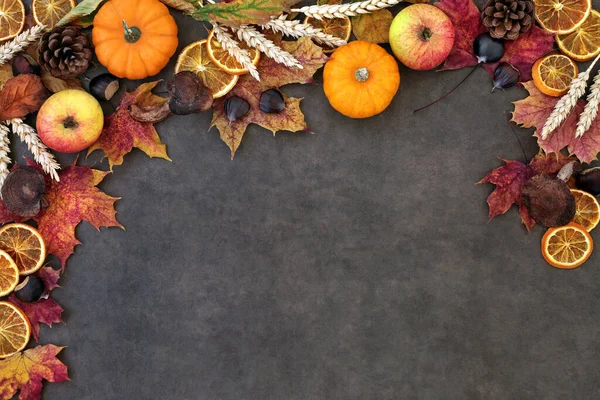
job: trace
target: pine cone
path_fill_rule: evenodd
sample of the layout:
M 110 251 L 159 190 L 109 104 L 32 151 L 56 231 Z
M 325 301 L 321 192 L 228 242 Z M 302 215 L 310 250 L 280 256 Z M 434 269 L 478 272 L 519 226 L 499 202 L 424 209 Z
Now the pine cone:
M 75 77 L 86 71 L 93 55 L 90 42 L 87 35 L 81 33 L 78 28 L 66 26 L 68 27 L 56 27 L 44 34 L 41 40 L 39 48 L 39 62 L 44 67 L 54 76 L 58 78 L 65 79 Z
M 534 6 L 532 0 L 488 0 L 483 9 L 482 15 L 483 23 L 489 30 L 490 35 L 495 38 L 500 39 L 514 40 L 518 38 L 519 34 L 527 32 L 532 26 L 534 22 L 533 17 Z

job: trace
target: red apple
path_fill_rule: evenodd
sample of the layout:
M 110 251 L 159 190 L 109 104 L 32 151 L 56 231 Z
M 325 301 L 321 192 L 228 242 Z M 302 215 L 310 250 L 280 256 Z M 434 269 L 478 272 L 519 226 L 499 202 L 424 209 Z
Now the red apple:
M 404 9 L 396 15 L 390 27 L 389 38 L 392 50 L 398 59 L 409 68 L 416 70 L 429 70 L 441 64 L 448 56 L 454 44 L 455 33 L 453 24 L 447 15 L 435 6 L 424 4 L 415 4 Z
M 36 124 L 39 136 L 44 144 L 55 151 L 66 153 L 75 153 L 87 148 L 97 140 L 103 130 L 104 118 L 101 106 L 93 96 L 81 90 L 70 89 L 59 92 L 53 95 L 43 104 L 38 113 Z

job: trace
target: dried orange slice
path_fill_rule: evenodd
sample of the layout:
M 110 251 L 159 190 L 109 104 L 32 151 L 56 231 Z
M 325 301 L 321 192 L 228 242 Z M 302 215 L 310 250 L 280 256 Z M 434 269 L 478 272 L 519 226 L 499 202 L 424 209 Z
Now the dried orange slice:
M 532 75 L 535 86 L 543 93 L 550 96 L 558 97 L 563 95 L 568 92 L 571 82 L 578 74 L 578 67 L 569 57 L 559 54 L 551 54 L 538 59 L 534 64 L 532 68 Z
M 70 11 L 77 5 L 76 0 L 33 0 L 32 6 L 33 16 L 37 25 L 44 25 L 48 28 L 52 28 Z
M 572 32 L 579 27 L 583 23 L 590 13 L 592 8 L 591 0 L 534 0 L 534 13 L 536 19 L 543 29 L 553 33 L 564 34 Z
M 23 311 L 13 304 L 8 302 L 2 301 L 0 304 L 0 358 L 6 358 L 24 349 L 29 341 L 31 333 L 31 327 L 29 321 Z
M 4 0 L 0 2 L 0 42 L 14 38 L 16 36 L 23 31 L 26 17 L 25 8 L 22 0 Z
M 0 250 L 0 297 L 5 296 L 11 293 L 17 286 L 19 282 L 19 271 L 15 263 L 11 257 L 5 252 Z
M 559 48 L 563 53 L 575 60 L 582 62 L 589 60 L 600 54 L 600 12 L 593 10 L 583 24 L 579 26 L 576 30 L 568 34 L 562 35 L 556 35 L 555 38 Z
M 207 49 L 210 59 L 220 68 L 227 73 L 235 75 L 242 75 L 248 73 L 248 69 L 243 67 L 240 63 L 225 50 L 217 40 L 213 38 L 213 30 L 211 30 L 207 39 Z M 240 43 L 240 48 L 248 51 L 253 65 L 257 65 L 260 59 L 260 51 L 254 48 L 249 47 L 244 43 Z
M 576 214 L 573 221 L 583 227 L 590 233 L 600 222 L 600 204 L 596 198 L 596 197 L 591 194 L 581 190 L 575 189 L 571 189 L 571 192 L 575 198 L 576 202 Z
M 551 228 L 545 233 L 542 239 L 541 249 L 544 259 L 551 265 L 557 268 L 566 269 L 570 269 L 575 268 L 583 264 L 591 256 L 593 249 L 593 242 L 592 238 L 585 228 L 576 223 L 572 222 L 566 226 Z
M 304 23 L 320 29 L 325 33 L 347 41 L 350 37 L 352 30 L 351 21 L 349 17 L 339 18 L 328 18 L 321 20 L 311 17 L 305 17 Z M 336 49 L 329 46 L 320 45 L 325 53 L 331 53 Z M 316 45 L 320 43 L 315 41 Z
M 230 74 L 224 71 L 219 67 L 210 59 L 207 48 L 207 40 L 205 39 L 193 43 L 184 48 L 178 58 L 175 70 L 175 74 L 184 71 L 190 71 L 197 74 L 205 86 L 212 90 L 214 98 L 218 98 L 223 96 L 229 92 L 234 87 L 240 76 Z
M 46 246 L 39 232 L 31 226 L 19 223 L 7 224 L 0 229 L 0 249 L 9 254 L 16 264 L 20 275 L 28 275 L 37 271 L 44 263 L 46 256 Z

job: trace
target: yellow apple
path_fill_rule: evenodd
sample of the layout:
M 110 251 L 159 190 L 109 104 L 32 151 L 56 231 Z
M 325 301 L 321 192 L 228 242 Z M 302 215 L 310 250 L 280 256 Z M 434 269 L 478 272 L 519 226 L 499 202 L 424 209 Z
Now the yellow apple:
M 75 153 L 87 148 L 97 140 L 103 130 L 104 118 L 102 109 L 98 101 L 90 94 L 81 90 L 70 89 L 59 92 L 53 95 L 43 104 L 38 113 L 36 124 L 39 136 L 45 145 L 56 151 L 66 153 Z

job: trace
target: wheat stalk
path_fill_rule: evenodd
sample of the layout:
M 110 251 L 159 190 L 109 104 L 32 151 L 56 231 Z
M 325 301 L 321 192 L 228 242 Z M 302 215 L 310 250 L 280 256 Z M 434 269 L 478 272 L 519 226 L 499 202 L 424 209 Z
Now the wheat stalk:
M 25 31 L 18 35 L 12 40 L 0 46 L 0 65 L 2 65 L 13 58 L 16 54 L 22 51 L 27 48 L 30 44 L 34 42 L 40 38 L 45 28 L 44 26 L 35 26 L 30 29 Z
M 568 92 L 558 100 L 552 112 L 543 127 L 541 137 L 544 140 L 565 121 L 576 105 L 578 100 L 585 92 L 588 80 L 592 70 L 596 63 L 600 58 L 598 55 L 586 71 L 582 72 L 572 81 Z
M 214 36 L 224 49 L 228 52 L 230 56 L 234 57 L 244 68 L 248 70 L 251 76 L 260 81 L 259 73 L 256 66 L 253 64 L 248 51 L 239 47 L 239 43 L 232 38 L 231 34 L 219 25 L 215 23 L 213 26 Z
M 321 20 L 324 18 L 343 18 L 346 16 L 355 16 L 359 14 L 365 14 L 385 8 L 393 6 L 403 1 L 404 0 L 366 0 L 361 2 L 350 3 L 330 5 L 317 5 L 307 6 L 300 8 L 292 9 L 291 12 L 301 12 L 308 16 Z
M 322 30 L 296 20 L 287 20 L 287 15 L 283 14 L 279 18 L 273 19 L 266 24 L 262 25 L 263 29 L 270 29 L 277 33 L 281 33 L 295 38 L 304 37 L 310 37 L 319 43 L 325 45 L 332 47 L 338 47 L 347 43 L 345 40 L 323 32 Z
M 298 60 L 296 60 L 293 56 L 276 45 L 264 35 L 256 30 L 253 26 L 242 25 L 238 28 L 233 28 L 236 32 L 240 41 L 244 41 L 251 47 L 256 48 L 263 53 L 274 60 L 278 63 L 283 64 L 289 67 L 296 67 L 303 70 L 303 67 Z
M 17 134 L 22 142 L 26 143 L 29 150 L 32 154 L 36 162 L 41 165 L 42 169 L 56 181 L 60 181 L 58 173 L 60 166 L 55 159 L 54 156 L 42 142 L 34 128 L 26 124 L 20 118 L 15 118 L 10 121 L 13 132 Z
M 5 180 L 9 173 L 8 165 L 12 162 L 8 155 L 10 152 L 10 144 L 9 133 L 10 131 L 8 127 L 5 123 L 0 122 L 0 188 L 2 187 Z
M 580 116 L 577 126 L 576 137 L 582 137 L 589 129 L 596 118 L 598 111 L 598 107 L 600 104 L 600 71 L 594 78 L 594 82 L 590 88 L 590 93 L 587 99 L 588 103 L 586 105 L 584 110 Z

